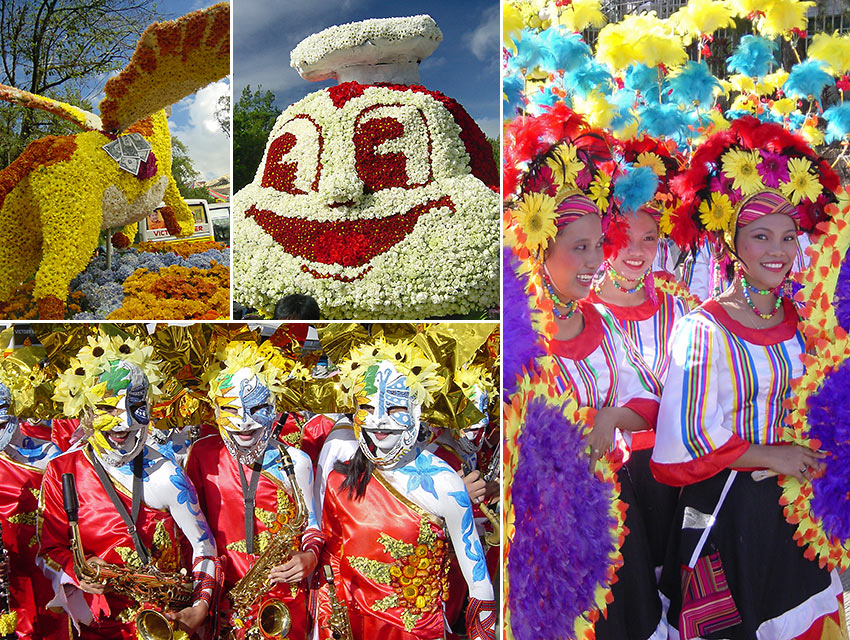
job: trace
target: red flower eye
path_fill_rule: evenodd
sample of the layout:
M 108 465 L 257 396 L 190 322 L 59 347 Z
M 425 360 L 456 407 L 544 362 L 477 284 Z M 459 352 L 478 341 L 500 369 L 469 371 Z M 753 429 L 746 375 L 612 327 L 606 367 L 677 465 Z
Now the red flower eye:
M 310 191 L 317 191 L 322 166 L 321 157 L 323 146 L 323 137 L 319 127 L 307 114 L 299 114 L 284 124 L 278 136 L 268 147 L 261 182 L 261 186 L 296 195 L 302 195 Z
M 354 132 L 355 164 L 358 177 L 364 184 L 364 193 L 373 192 L 392 187 L 410 189 L 427 185 L 433 178 L 431 163 L 432 141 L 424 113 L 417 107 L 401 104 L 374 105 L 363 110 L 356 119 Z

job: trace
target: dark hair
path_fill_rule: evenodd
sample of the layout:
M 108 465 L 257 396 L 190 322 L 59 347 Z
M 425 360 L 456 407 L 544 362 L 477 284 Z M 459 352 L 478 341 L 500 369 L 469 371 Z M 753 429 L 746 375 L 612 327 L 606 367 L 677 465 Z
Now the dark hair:
M 359 447 L 352 459 L 346 462 L 340 461 L 334 462 L 334 470 L 346 476 L 340 488 L 348 489 L 348 497 L 351 498 L 353 493 L 355 499 L 361 499 L 365 493 L 368 484 L 371 478 L 375 466 L 365 456 Z
M 283 298 L 276 303 L 274 313 L 274 319 L 313 320 L 320 320 L 320 310 L 317 301 L 309 295 L 299 294 L 292 294 Z

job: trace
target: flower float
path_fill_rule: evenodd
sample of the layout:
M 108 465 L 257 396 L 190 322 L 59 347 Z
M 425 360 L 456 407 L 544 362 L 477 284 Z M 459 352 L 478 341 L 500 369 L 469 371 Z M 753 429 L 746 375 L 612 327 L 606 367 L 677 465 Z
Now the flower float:
M 441 316 L 487 309 L 498 302 L 498 179 L 490 148 L 479 128 L 456 101 L 418 85 L 418 62 L 432 51 L 442 36 L 429 16 L 368 21 L 335 27 L 308 38 L 292 52 L 292 62 L 307 79 L 336 77 L 342 84 L 311 94 L 286 109 L 276 121 L 254 181 L 234 196 L 235 298 L 268 313 L 278 299 L 292 293 L 308 293 L 317 300 L 325 318 Z
M 190 235 L 194 228 L 192 214 L 181 198 L 171 173 L 171 140 L 163 108 L 229 73 L 229 4 L 222 3 L 173 21 L 153 24 L 146 29 L 128 66 L 117 76 L 107 81 L 100 117 L 67 104 L 0 85 L 0 99 L 49 112 L 74 122 L 84 133 L 66 136 L 48 136 L 31 143 L 16 160 L 0 173 L 0 303 L 7 303 L 17 287 L 34 275 L 39 318 L 63 318 L 71 280 L 86 267 L 97 246 L 99 230 L 121 228 L 144 218 L 164 199 L 169 208 L 166 223 L 171 234 Z

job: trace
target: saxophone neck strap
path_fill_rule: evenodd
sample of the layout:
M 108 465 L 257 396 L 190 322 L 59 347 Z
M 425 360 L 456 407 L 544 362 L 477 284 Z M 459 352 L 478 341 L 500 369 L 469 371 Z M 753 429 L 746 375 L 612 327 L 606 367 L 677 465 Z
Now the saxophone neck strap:
M 242 492 L 245 505 L 245 530 L 246 552 L 252 555 L 254 554 L 254 540 L 255 500 L 256 492 L 261 471 L 262 457 L 251 465 L 252 472 L 250 482 L 248 483 L 241 463 L 237 461 L 239 472 Z
M 142 479 L 143 471 L 143 451 L 138 454 L 132 462 L 133 478 L 131 497 L 132 503 L 130 515 L 128 513 L 105 469 L 96 454 L 92 451 L 91 459 L 101 484 L 109 497 L 119 515 L 126 525 L 135 547 L 138 556 L 142 564 L 146 565 L 150 563 L 150 555 L 142 540 L 136 527 L 143 491 Z

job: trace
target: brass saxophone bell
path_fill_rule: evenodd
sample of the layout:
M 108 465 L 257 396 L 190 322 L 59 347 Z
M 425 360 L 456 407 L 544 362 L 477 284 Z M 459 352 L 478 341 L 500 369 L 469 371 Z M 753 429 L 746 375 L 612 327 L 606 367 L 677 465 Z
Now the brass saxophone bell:
M 136 627 L 138 635 L 143 640 L 172 640 L 173 634 L 172 626 L 169 620 L 160 612 L 150 609 L 146 609 L 139 612 L 136 617 Z
M 288 608 L 281 600 L 267 600 L 260 608 L 258 614 L 258 626 L 263 638 L 270 639 L 275 639 L 287 636 L 291 629 L 292 619 Z

